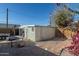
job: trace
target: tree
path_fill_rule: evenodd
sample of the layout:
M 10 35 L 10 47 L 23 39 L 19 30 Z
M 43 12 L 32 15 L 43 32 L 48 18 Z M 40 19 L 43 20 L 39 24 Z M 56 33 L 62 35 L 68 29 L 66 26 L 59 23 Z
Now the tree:
M 59 9 L 61 10 L 57 10 L 54 16 L 55 21 L 57 25 L 57 26 L 61 27 L 65 27 L 69 25 L 73 20 L 73 15 L 75 14 L 70 11 L 66 9 Z

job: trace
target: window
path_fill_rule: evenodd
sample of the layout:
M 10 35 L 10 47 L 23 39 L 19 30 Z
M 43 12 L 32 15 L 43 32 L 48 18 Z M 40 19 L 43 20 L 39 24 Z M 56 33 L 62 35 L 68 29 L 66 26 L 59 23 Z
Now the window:
M 32 27 L 32 31 L 34 31 L 34 27 Z

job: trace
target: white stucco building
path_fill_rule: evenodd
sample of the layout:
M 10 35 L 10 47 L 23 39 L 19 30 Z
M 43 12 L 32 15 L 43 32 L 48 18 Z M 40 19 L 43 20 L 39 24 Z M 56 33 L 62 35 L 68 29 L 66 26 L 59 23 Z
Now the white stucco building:
M 55 37 L 55 28 L 49 26 L 45 26 L 33 25 L 23 25 L 18 28 L 20 28 L 19 33 L 19 35 L 22 35 L 26 41 L 27 40 L 37 41 L 44 40 L 48 40 L 54 37 Z

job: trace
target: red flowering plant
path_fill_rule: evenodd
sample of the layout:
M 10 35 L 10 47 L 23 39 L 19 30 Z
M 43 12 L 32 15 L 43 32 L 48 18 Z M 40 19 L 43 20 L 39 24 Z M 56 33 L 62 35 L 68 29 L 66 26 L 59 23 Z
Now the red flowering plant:
M 77 56 L 79 55 L 79 31 L 77 31 L 76 35 L 73 35 L 71 45 L 65 48 L 68 48 L 68 51 L 73 54 Z

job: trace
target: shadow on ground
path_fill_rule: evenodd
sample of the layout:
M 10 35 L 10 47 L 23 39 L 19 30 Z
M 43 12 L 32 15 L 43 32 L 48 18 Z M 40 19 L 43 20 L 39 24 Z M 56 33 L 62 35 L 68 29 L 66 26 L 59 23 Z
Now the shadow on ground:
M 30 47 L 17 48 L 13 48 L 11 52 L 10 50 L 10 55 L 15 56 L 57 56 L 55 54 L 45 50 L 36 46 L 32 46 Z M 13 53 L 13 51 L 14 51 L 14 52 Z
M 43 49 L 36 46 L 26 46 L 21 48 L 17 48 L 9 46 L 5 45 L 7 46 L 0 46 L 0 56 L 57 56 L 55 54 Z
M 38 41 L 38 42 L 49 41 L 63 41 L 67 40 L 67 38 L 59 37 L 53 37 L 53 38 L 45 40 Z

